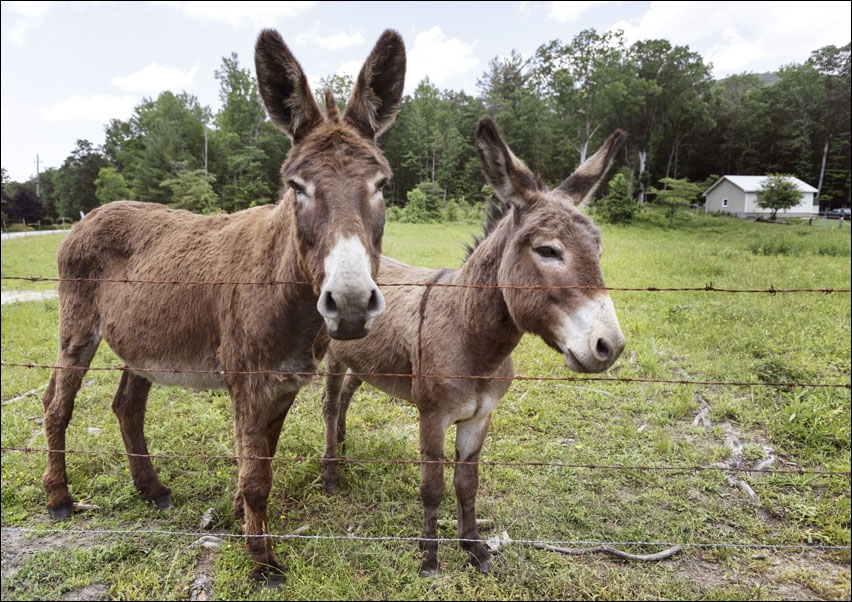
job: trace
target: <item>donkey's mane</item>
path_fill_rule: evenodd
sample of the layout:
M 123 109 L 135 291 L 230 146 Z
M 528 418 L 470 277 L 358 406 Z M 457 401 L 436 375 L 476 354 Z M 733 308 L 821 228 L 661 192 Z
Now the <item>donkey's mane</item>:
M 339 111 L 332 90 L 328 87 L 325 91 L 325 99 L 326 117 L 335 124 L 339 122 L 340 118 Z
M 495 230 L 500 221 L 512 211 L 512 206 L 495 196 L 491 196 L 485 208 L 485 222 L 483 226 L 483 231 L 481 235 L 475 236 L 472 244 L 465 243 L 466 261 L 481 243 Z M 536 172 L 534 176 L 535 189 L 539 191 L 545 191 L 549 190 L 540 173 Z
M 511 205 L 499 199 L 491 198 L 488 202 L 485 208 L 485 220 L 482 233 L 474 236 L 474 240 L 472 244 L 466 242 L 465 247 L 466 254 L 465 261 L 469 258 L 480 244 L 493 232 L 495 231 L 500 221 L 510 213 L 512 209 Z

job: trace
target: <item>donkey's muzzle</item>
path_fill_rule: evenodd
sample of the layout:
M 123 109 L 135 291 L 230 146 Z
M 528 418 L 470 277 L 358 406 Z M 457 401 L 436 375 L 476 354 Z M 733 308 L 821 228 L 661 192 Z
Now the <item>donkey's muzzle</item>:
M 574 309 L 557 333 L 555 346 L 562 351 L 565 356 L 567 368 L 579 373 L 598 373 L 606 371 L 614 364 L 624 350 L 626 342 L 622 332 L 611 300 L 608 295 L 599 295 Z
M 382 313 L 385 307 L 385 300 L 373 278 L 371 258 L 361 241 L 356 237 L 343 238 L 335 244 L 325 261 L 325 269 L 326 277 L 320 290 L 317 308 L 324 320 L 331 338 L 344 340 L 361 338 L 367 335 L 375 317 Z
M 378 287 L 374 286 L 370 291 L 354 294 L 350 290 L 349 294 L 330 291 L 323 291 L 318 302 L 319 313 L 323 316 L 331 338 L 341 340 L 348 340 L 362 338 L 368 334 L 374 319 L 384 311 L 385 305 L 385 300 Z

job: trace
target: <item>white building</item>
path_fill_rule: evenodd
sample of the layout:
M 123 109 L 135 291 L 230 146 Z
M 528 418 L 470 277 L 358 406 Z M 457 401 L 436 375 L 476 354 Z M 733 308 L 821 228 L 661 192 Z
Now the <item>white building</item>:
M 772 209 L 763 209 L 757 205 L 757 192 L 762 186 L 767 176 L 724 175 L 702 194 L 706 198 L 705 209 L 706 213 L 723 212 L 730 213 L 740 217 L 770 217 Z M 790 175 L 789 179 L 793 181 L 798 189 L 803 195 L 798 205 L 786 210 L 778 210 L 777 218 L 818 216 L 819 212 L 819 206 L 814 204 L 817 189 Z

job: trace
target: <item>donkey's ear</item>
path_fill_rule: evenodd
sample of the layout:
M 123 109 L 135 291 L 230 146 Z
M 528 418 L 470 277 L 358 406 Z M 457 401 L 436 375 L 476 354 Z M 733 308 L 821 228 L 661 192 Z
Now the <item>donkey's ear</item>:
M 362 67 L 345 110 L 344 119 L 354 126 L 365 138 L 372 140 L 390 126 L 395 119 L 402 97 L 405 82 L 406 62 L 406 55 L 402 37 L 396 31 L 389 29 L 383 32 L 365 63 Z
M 603 145 L 593 156 L 589 158 L 555 190 L 566 196 L 575 206 L 580 206 L 588 200 L 602 181 L 616 154 L 623 144 L 627 136 L 626 132 L 620 129 L 610 135 Z
M 481 167 L 486 180 L 501 200 L 521 208 L 527 205 L 531 197 L 531 193 L 535 191 L 535 178 L 527 166 L 513 154 L 500 135 L 495 123 L 489 115 L 480 119 L 476 134 L 476 147 Z
M 322 115 L 311 91 L 305 74 L 277 31 L 265 28 L 258 37 L 255 49 L 255 64 L 259 91 L 272 121 L 276 127 L 288 134 L 295 141 L 302 139 L 322 121 Z

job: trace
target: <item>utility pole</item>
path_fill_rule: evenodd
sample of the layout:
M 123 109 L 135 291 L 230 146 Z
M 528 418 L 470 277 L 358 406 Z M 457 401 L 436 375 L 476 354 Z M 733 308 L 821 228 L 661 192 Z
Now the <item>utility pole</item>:
M 37 177 L 36 180 L 36 195 L 40 200 L 40 181 L 39 160 L 39 156 L 37 153 L 36 158 Z

